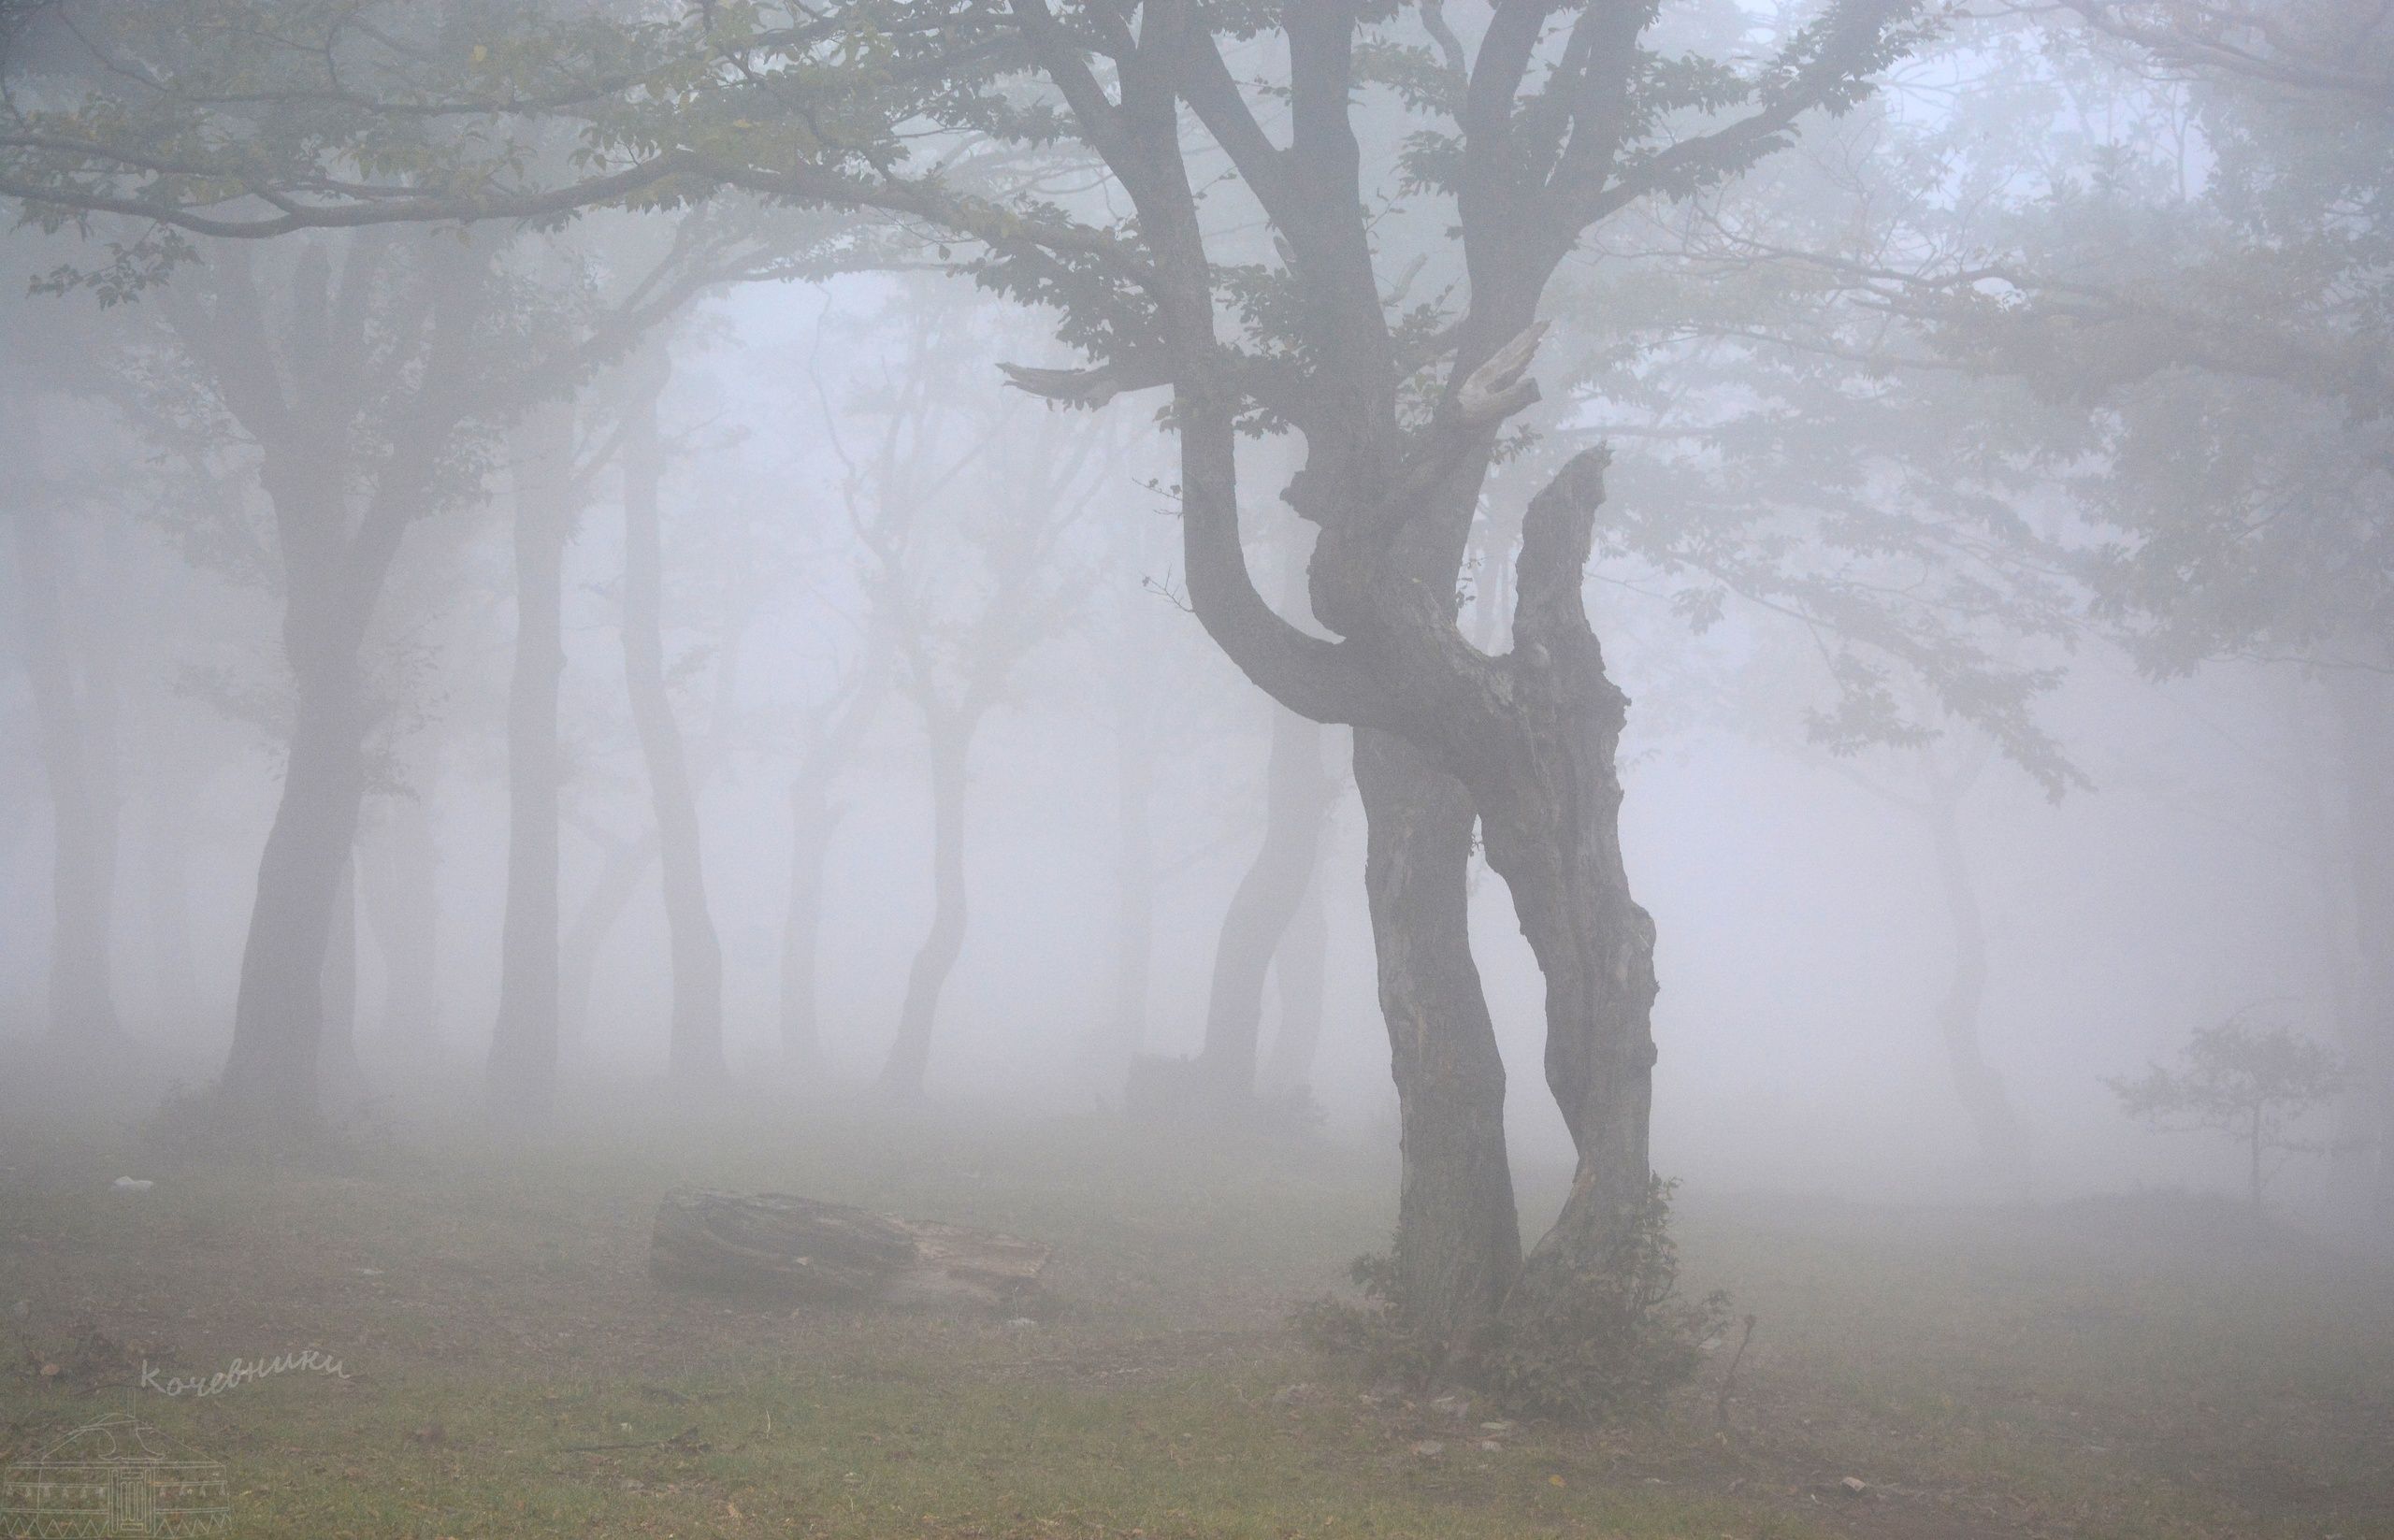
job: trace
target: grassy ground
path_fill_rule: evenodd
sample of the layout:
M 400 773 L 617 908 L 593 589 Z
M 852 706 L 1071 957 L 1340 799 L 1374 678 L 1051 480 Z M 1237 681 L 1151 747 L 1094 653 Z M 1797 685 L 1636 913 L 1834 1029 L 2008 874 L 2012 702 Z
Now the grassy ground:
M 2394 1280 L 2290 1237 L 2203 1231 L 2199 1207 L 2129 1203 L 1996 1213 L 1683 1198 L 1681 1233 L 1694 1285 L 1728 1287 L 1760 1322 L 1722 1425 L 1716 1367 L 1664 1426 L 1621 1433 L 1514 1426 L 1346 1380 L 1304 1354 L 1284 1324 L 1291 1303 L 1335 1287 L 1348 1257 L 1381 1244 L 1389 1208 L 1386 1173 L 1359 1159 L 1288 1146 L 1223 1156 L 1173 1136 L 1095 1124 L 991 1131 L 931 1123 L 867 1134 L 837 1117 L 754 1114 L 510 1149 L 455 1130 L 419 1136 L 327 1166 L 162 1166 L 132 1143 L 21 1134 L 0 1150 L 0 1446 L 18 1459 L 101 1412 L 126 1410 L 226 1466 L 239 1536 L 2345 1536 L 2394 1535 Z M 1060 1315 L 1038 1324 L 763 1311 L 657 1289 L 645 1274 L 646 1230 L 658 1193 L 677 1182 L 796 1190 L 1050 1240 Z M 204 1398 L 168 1398 L 138 1382 L 314 1347 L 339 1359 L 347 1378 L 297 1371 Z M 109 1188 L 122 1171 L 158 1178 L 140 1195 Z

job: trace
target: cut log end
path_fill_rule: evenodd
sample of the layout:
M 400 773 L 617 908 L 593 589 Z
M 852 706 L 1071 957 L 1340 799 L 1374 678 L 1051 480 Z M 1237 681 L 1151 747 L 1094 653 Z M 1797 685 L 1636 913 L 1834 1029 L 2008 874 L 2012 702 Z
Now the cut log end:
M 659 1282 L 785 1305 L 879 1303 L 890 1306 L 986 1310 L 1012 1315 L 1027 1313 L 1042 1300 L 1040 1280 L 1050 1250 L 1039 1243 L 973 1229 L 880 1215 L 860 1208 L 785 1194 L 743 1195 L 685 1188 L 666 1195 L 658 1209 L 652 1239 L 651 1270 Z

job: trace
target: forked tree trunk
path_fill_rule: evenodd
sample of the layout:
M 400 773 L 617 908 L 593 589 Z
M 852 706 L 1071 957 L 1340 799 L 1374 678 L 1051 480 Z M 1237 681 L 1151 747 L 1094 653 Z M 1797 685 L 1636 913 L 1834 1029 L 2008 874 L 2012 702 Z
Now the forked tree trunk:
M 933 872 L 934 906 L 932 922 L 910 969 L 898 1034 L 879 1082 L 884 1094 L 901 1100 L 919 1100 L 926 1094 L 929 1059 L 939 1001 L 962 949 L 967 921 L 963 836 L 968 780 L 967 760 L 974 723 L 967 720 L 931 723 L 930 751 L 933 817 Z
M 557 1068 L 559 1005 L 559 829 L 562 770 L 557 708 L 565 660 L 562 630 L 563 563 L 573 523 L 572 413 L 566 406 L 550 405 L 527 417 L 514 435 L 513 544 L 517 605 L 517 632 L 508 709 L 509 849 L 497 1019 L 487 1066 L 487 1087 L 494 1101 L 518 1116 L 542 1117 L 552 1103 Z
M 52 927 L 49 978 L 50 1032 L 61 1043 L 94 1047 L 122 1036 L 111 979 L 114 883 L 119 825 L 113 735 L 113 683 L 107 637 L 71 609 L 50 510 L 29 498 L 13 510 L 21 592 L 20 608 L 42 766 L 53 812 Z
M 622 446 L 626 547 L 623 603 L 623 647 L 630 708 L 643 754 L 654 803 L 671 964 L 673 994 L 668 1071 L 676 1081 L 696 1084 L 721 1082 L 728 1073 L 723 1043 L 722 955 L 705 891 L 701 832 L 682 735 L 668 694 L 663 659 L 660 494 L 663 458 L 657 410 L 668 371 L 659 354 L 630 408 Z
M 1504 1128 L 1506 1075 L 1467 934 L 1467 878 L 1475 813 L 1465 788 L 1404 739 L 1361 727 L 1355 731 L 1355 772 L 1367 823 L 1366 891 L 1377 957 L 1379 999 L 1388 1029 L 1400 1107 L 1402 1181 L 1393 1258 L 1399 1303 L 1413 1321 L 1455 1355 L 1467 1354 L 1496 1316 L 1521 1268 L 1521 1239 Z
M 1961 837 L 1958 795 L 1947 787 L 1933 791 L 1926 811 L 1954 946 L 1954 971 L 1939 1012 L 1939 1022 L 1952 1076 L 1987 1170 L 1999 1178 L 2017 1181 L 2026 1173 L 2027 1138 L 2000 1075 L 1985 1059 L 1979 1037 L 1988 969 L 1987 938 L 1974 878 Z
M 1323 727 L 1276 705 L 1267 773 L 1266 812 L 1262 847 L 1233 896 L 1217 943 L 1201 1068 L 1208 1096 L 1220 1109 L 1234 1110 L 1250 1102 L 1255 1093 L 1265 980 L 1275 956 L 1314 878 L 1321 835 L 1335 787 L 1321 765 Z
M 1274 957 L 1273 978 L 1281 1013 L 1262 1073 L 1262 1087 L 1266 1095 L 1282 1096 L 1303 1091 L 1310 1086 L 1325 1017 L 1328 922 L 1324 875 L 1318 861 L 1311 880 Z

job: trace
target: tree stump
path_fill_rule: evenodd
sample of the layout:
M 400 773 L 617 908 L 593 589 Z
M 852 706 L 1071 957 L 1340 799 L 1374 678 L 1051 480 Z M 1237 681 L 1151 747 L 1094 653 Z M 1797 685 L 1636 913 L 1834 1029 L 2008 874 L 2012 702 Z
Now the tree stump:
M 784 1194 L 743 1195 L 682 1188 L 664 1197 L 653 1231 L 651 1270 L 659 1281 L 786 1305 L 812 1303 L 960 1306 L 1019 1314 L 1040 1303 L 1040 1276 L 1050 1253 L 1045 1245 L 988 1231 L 876 1214 L 858 1207 Z

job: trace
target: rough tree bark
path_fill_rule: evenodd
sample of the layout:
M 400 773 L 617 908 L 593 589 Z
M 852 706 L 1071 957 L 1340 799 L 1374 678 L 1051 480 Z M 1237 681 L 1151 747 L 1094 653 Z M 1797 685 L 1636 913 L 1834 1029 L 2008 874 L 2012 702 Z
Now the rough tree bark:
M 1467 883 L 1475 813 L 1464 787 L 1406 740 L 1365 727 L 1355 733 L 1354 766 L 1367 827 L 1365 891 L 1376 944 L 1379 998 L 1388 1030 L 1399 1102 L 1402 1180 L 1393 1257 L 1398 1301 L 1413 1321 L 1453 1354 L 1466 1354 L 1495 1316 L 1521 1269 L 1521 1238 L 1504 1127 L 1506 1075 L 1467 934 Z
M 968 754 L 975 721 L 927 710 L 933 812 L 933 918 L 910 969 L 898 1034 L 880 1078 L 883 1093 L 901 1100 L 919 1100 L 926 1094 L 929 1057 L 940 998 L 961 952 L 967 923 L 963 832 L 968 786 Z
M 671 954 L 673 992 L 668 1072 L 677 1081 L 691 1084 L 719 1083 L 728 1073 L 723 1049 L 722 957 L 705 890 L 700 827 L 682 735 L 671 707 L 663 664 L 660 491 L 664 457 L 657 410 L 670 370 L 662 350 L 651 352 L 628 409 L 622 447 L 626 550 L 622 636 L 630 710 L 642 746 L 655 809 Z
M 122 1037 L 112 984 L 113 910 L 120 819 L 115 760 L 113 652 L 104 630 L 71 599 L 50 512 L 36 496 L 22 502 L 12 512 L 20 585 L 20 612 L 42 768 L 52 809 L 52 926 L 49 977 L 49 1031 L 57 1042 L 86 1048 L 102 1046 Z
M 513 532 L 517 626 L 508 712 L 509 849 L 497 1018 L 486 1068 L 487 1088 L 494 1101 L 516 1116 L 542 1117 L 552 1105 L 557 1067 L 559 1027 L 559 831 L 563 770 L 557 709 L 565 662 L 562 621 L 564 560 L 577 511 L 572 462 L 573 417 L 570 408 L 552 403 L 527 415 L 513 433 Z
M 1600 450 L 1577 456 L 1528 507 L 1517 564 L 1512 651 L 1503 658 L 1496 705 L 1451 746 L 1482 815 L 1489 866 L 1504 878 L 1546 983 L 1546 1073 L 1579 1156 L 1570 1196 L 1528 1262 L 1523 1288 L 1554 1287 L 1563 1270 L 1608 1261 L 1611 1245 L 1641 1214 L 1649 1197 L 1648 1126 L 1653 1062 L 1651 1010 L 1656 992 L 1653 923 L 1630 896 L 1620 843 L 1617 746 L 1629 702 L 1608 678 L 1581 594 L 1606 458 Z

